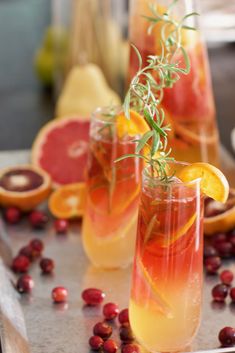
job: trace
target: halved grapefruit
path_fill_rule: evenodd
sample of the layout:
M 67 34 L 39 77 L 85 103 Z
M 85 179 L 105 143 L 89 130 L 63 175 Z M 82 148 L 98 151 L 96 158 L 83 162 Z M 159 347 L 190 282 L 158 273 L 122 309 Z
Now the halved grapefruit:
M 204 229 L 204 233 L 207 235 L 212 235 L 221 232 L 227 232 L 235 228 L 235 189 L 230 189 L 229 194 L 228 200 L 225 204 L 217 202 L 212 199 L 207 199 L 205 203 Z
M 54 187 L 67 184 L 80 182 L 84 181 L 87 158 L 89 131 L 89 121 L 83 120 L 79 117 L 70 117 L 70 118 L 59 120 L 55 120 L 46 124 L 39 132 L 32 147 L 32 161 L 33 165 L 40 167 L 44 170 L 51 176 Z
M 48 196 L 51 190 L 51 179 L 49 175 L 44 171 L 38 167 L 34 167 L 30 165 L 20 165 L 22 166 L 17 166 L 6 168 L 0 170 L 0 204 L 5 207 L 14 206 L 19 208 L 24 211 L 27 211 L 32 209 L 45 200 Z

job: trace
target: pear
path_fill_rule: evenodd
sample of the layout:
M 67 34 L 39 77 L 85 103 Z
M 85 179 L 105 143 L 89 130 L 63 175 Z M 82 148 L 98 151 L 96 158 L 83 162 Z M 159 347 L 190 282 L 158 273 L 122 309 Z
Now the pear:
M 108 85 L 101 69 L 96 64 L 87 64 L 85 65 L 73 67 L 69 73 L 65 82 L 63 90 L 58 100 L 56 108 L 56 117 L 62 117 L 76 115 L 80 115 L 84 117 L 89 117 L 92 112 L 99 106 L 106 106 L 111 104 L 116 105 L 121 104 L 120 98 Z

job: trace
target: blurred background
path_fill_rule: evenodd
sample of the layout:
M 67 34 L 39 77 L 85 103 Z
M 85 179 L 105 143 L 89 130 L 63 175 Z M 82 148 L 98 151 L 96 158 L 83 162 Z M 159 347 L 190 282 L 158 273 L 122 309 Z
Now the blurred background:
M 111 10 L 119 26 L 118 32 L 111 25 L 106 28 L 109 38 L 109 43 L 119 43 L 109 50 L 110 56 L 103 57 L 100 53 L 105 51 L 104 44 L 99 42 L 99 34 L 93 26 L 92 17 L 97 9 L 88 6 L 89 1 L 85 0 L 78 1 L 77 16 L 75 21 L 73 17 L 74 8 L 71 0 L 0 0 L 0 146 L 0 150 L 26 149 L 31 147 L 33 141 L 40 127 L 60 113 L 61 109 L 57 101 L 62 89 L 67 67 L 72 67 L 74 63 L 82 64 L 83 60 L 87 60 L 87 55 L 92 55 L 102 68 L 106 68 L 105 76 L 113 90 L 121 94 L 124 86 L 126 65 L 128 58 L 127 31 L 128 17 L 128 0 L 112 1 L 112 8 L 105 6 L 102 10 L 104 16 L 108 16 Z M 235 125 L 235 0 L 230 1 L 218 0 L 201 0 L 201 21 L 208 48 L 217 113 L 217 119 L 222 143 L 234 156 L 231 140 L 231 132 Z M 108 72 L 106 59 L 113 63 L 115 70 Z M 116 63 L 114 57 L 115 50 L 119 50 L 122 54 Z M 66 55 L 71 44 L 74 50 L 70 50 L 69 59 Z M 119 77 L 118 84 L 115 75 Z M 77 42 L 72 43 L 75 37 Z

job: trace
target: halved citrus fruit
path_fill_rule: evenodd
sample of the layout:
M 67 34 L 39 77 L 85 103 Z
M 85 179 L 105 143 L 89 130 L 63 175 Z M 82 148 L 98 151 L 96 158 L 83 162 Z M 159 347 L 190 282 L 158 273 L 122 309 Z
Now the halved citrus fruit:
M 67 219 L 76 218 L 83 216 L 85 207 L 86 197 L 86 187 L 85 183 L 75 183 L 62 186 L 53 192 L 50 197 L 48 205 L 51 212 L 55 217 Z
M 45 200 L 48 196 L 51 190 L 51 179 L 49 175 L 41 169 L 30 165 L 20 165 L 17 166 L 6 168 L 0 170 L 0 204 L 5 207 L 14 206 L 19 208 L 24 211 L 27 211 L 32 209 Z
M 127 118 L 124 113 L 119 114 L 117 117 L 117 133 L 119 138 L 123 138 L 124 136 L 128 136 L 133 137 L 138 135 L 142 135 L 151 129 L 149 127 L 148 125 L 142 116 L 136 112 L 132 110 L 130 110 L 130 119 L 127 119 Z
M 34 142 L 32 149 L 32 164 L 40 167 L 48 173 L 52 177 L 53 186 L 57 186 L 84 181 L 87 159 L 89 132 L 89 122 L 78 117 L 72 117 L 60 120 L 55 120 L 46 124 L 39 132 Z
M 186 182 L 191 182 L 197 179 L 200 179 L 200 187 L 202 192 L 207 196 L 219 202 L 225 203 L 228 197 L 229 191 L 229 185 L 227 180 L 223 173 L 217 168 L 210 164 L 206 163 L 194 163 L 184 167 L 177 173 L 177 177 L 182 181 L 188 183 Z
M 205 205 L 204 228 L 204 233 L 207 235 L 212 235 L 221 232 L 227 232 L 235 228 L 235 189 L 230 189 L 228 199 L 226 203 L 222 203 L 215 201 L 211 199 L 206 200 Z

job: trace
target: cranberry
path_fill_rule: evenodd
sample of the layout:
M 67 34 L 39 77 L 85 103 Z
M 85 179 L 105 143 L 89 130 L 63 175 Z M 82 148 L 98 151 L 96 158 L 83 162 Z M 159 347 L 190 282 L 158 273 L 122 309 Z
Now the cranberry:
M 22 255 L 18 255 L 13 259 L 12 266 L 12 270 L 17 273 L 23 273 L 28 271 L 30 265 L 30 261 L 29 260 L 26 256 Z
M 122 324 L 129 323 L 129 311 L 126 307 L 126 309 L 123 309 L 119 314 L 118 319 L 121 325 Z
M 32 249 L 30 245 L 29 245 L 22 247 L 19 251 L 19 255 L 21 255 L 25 256 L 31 261 L 33 260 L 33 256 Z
M 92 350 L 99 351 L 103 346 L 104 342 L 102 338 L 98 336 L 91 336 L 89 340 L 89 344 L 92 349 Z
M 18 224 L 22 217 L 21 211 L 18 208 L 14 207 L 10 207 L 6 209 L 4 215 L 6 221 L 10 224 Z
M 231 288 L 230 292 L 230 296 L 232 300 L 232 302 L 234 302 L 235 304 L 235 287 L 234 287 L 232 288 Z
M 227 235 L 224 233 L 219 233 L 215 235 L 214 234 L 212 241 L 214 246 L 215 246 L 221 242 L 223 242 L 227 241 Z
M 215 247 L 219 254 L 222 258 L 227 258 L 231 256 L 232 252 L 232 248 L 233 248 L 232 244 L 228 241 L 222 241 L 218 243 L 215 246 Z
M 211 245 L 206 245 L 204 248 L 204 258 L 207 258 L 213 256 L 217 256 L 218 254 L 217 250 Z
M 34 258 L 39 257 L 44 249 L 44 245 L 43 243 L 40 239 L 36 238 L 32 240 L 29 245 L 30 246 L 32 250 L 32 254 Z
M 221 266 L 221 261 L 220 257 L 216 256 L 212 256 L 205 259 L 205 264 L 206 270 L 208 274 L 213 274 L 217 273 L 217 271 Z
M 118 348 L 117 343 L 112 339 L 108 339 L 108 340 L 104 342 L 103 349 L 105 353 L 116 353 L 116 352 Z
M 227 234 L 227 237 L 229 241 L 233 241 L 233 238 L 235 241 L 235 229 L 231 231 Z
M 228 287 L 224 284 L 217 284 L 217 285 L 213 287 L 212 291 L 212 295 L 215 301 L 222 302 L 224 301 L 228 294 Z
M 44 212 L 37 210 L 33 210 L 29 215 L 29 220 L 31 224 L 34 228 L 40 229 L 44 228 L 44 227 L 48 221 L 48 217 Z
M 124 343 L 129 343 L 133 341 L 134 339 L 132 331 L 130 326 L 128 325 L 122 325 L 120 328 L 119 332 L 120 338 Z
M 102 303 L 105 297 L 105 294 L 102 290 L 94 288 L 87 288 L 89 289 L 85 289 L 82 293 L 82 298 L 88 306 L 89 305 L 94 306 L 98 305 Z
M 26 274 L 21 276 L 20 276 L 17 282 L 16 287 L 19 293 L 27 293 L 31 292 L 31 291 L 34 286 L 34 282 L 31 276 Z
M 225 347 L 234 346 L 235 344 L 235 328 L 229 327 L 224 327 L 219 333 L 219 334 L 218 338 L 224 348 Z
M 140 353 L 140 351 L 139 347 L 135 344 L 127 344 L 123 346 L 122 349 L 121 353 Z
M 55 287 L 52 291 L 52 298 L 55 303 L 62 303 L 67 301 L 68 293 L 67 289 L 65 287 L 61 287 L 61 286 L 59 287 Z
M 113 303 L 108 303 L 104 305 L 103 310 L 103 314 L 106 320 L 112 320 L 117 317 L 118 313 L 119 313 L 119 309 L 117 304 Z
M 232 282 L 234 277 L 233 273 L 229 270 L 225 270 L 221 272 L 220 275 L 220 279 L 223 284 L 230 285 Z
M 102 338 L 103 339 L 107 339 L 111 336 L 112 332 L 112 327 L 104 322 L 99 322 L 94 326 L 93 331 L 94 335 L 96 335 Z
M 54 225 L 55 231 L 59 234 L 65 234 L 67 233 L 69 224 L 67 220 L 65 219 L 58 219 L 54 221 Z
M 48 258 L 45 258 L 41 259 L 40 263 L 40 267 L 43 273 L 45 274 L 49 274 L 53 271 L 54 267 L 54 261 L 52 259 Z

